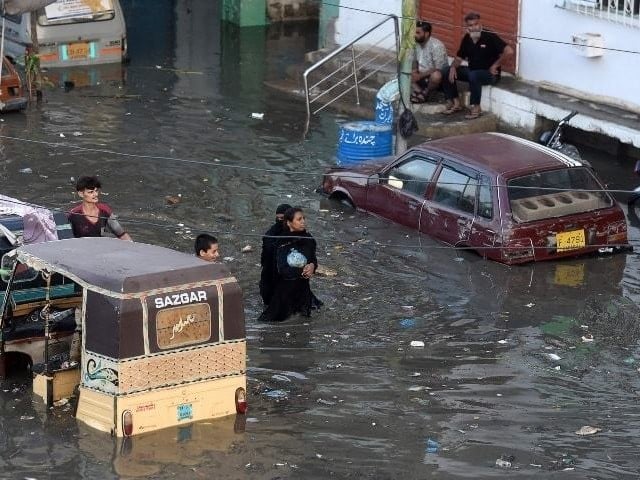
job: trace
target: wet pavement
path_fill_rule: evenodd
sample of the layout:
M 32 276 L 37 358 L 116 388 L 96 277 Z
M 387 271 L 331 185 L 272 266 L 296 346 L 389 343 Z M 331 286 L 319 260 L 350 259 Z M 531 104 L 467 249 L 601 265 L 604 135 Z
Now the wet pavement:
M 91 430 L 72 419 L 69 405 L 46 411 L 23 375 L 0 384 L 0 478 L 110 478 L 145 476 L 151 478 L 376 478 L 638 478 L 640 362 L 638 339 L 639 259 L 636 253 L 508 268 L 470 254 L 455 251 L 389 222 L 322 202 L 314 191 L 335 150 L 338 116 L 328 112 L 312 121 L 311 135 L 303 142 L 304 105 L 262 88 L 262 81 L 283 75 L 288 65 L 316 46 L 312 25 L 299 25 L 242 31 L 220 27 L 214 2 L 195 0 L 167 4 L 155 18 L 145 18 L 142 2 L 127 2 L 132 60 L 123 72 L 95 72 L 85 88 L 76 76 L 74 89 L 46 91 L 44 103 L 23 114 L 2 116 L 0 135 L 28 140 L 1 139 L 0 170 L 4 194 L 64 209 L 73 203 L 73 177 L 96 173 L 103 179 L 105 196 L 135 239 L 190 252 L 195 234 L 202 230 L 218 232 L 225 261 L 244 287 L 248 340 L 249 415 L 245 418 L 233 418 L 154 433 L 123 442 Z M 315 277 L 312 288 L 326 305 L 308 321 L 296 317 L 276 326 L 256 323 L 261 307 L 258 291 L 260 233 L 269 227 L 276 204 L 285 201 L 305 207 L 310 231 L 319 239 L 319 262 L 338 271 L 337 277 Z M 588 157 L 611 188 L 630 188 L 632 163 L 587 151 Z M 593 435 L 575 434 L 585 425 L 602 429 Z M 632 242 L 638 248 L 638 218 L 632 222 Z M 179 196 L 180 203 L 167 205 L 167 195 Z M 240 253 L 245 244 L 254 246 L 252 253 Z M 252 113 L 265 113 L 263 120 L 251 119 Z M 412 341 L 423 341 L 426 347 L 410 347 Z

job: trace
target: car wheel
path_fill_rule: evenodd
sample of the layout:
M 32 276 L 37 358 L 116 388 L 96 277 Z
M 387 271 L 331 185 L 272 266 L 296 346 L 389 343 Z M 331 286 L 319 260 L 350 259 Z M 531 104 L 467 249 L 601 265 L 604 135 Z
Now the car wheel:
M 345 209 L 354 209 L 356 208 L 353 202 L 346 194 L 341 193 L 337 193 L 332 195 L 329 199 L 338 207 Z

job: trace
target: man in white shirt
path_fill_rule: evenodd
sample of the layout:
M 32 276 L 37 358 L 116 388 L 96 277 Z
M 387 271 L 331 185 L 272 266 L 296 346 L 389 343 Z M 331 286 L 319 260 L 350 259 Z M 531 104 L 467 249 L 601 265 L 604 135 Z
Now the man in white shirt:
M 412 81 L 412 90 L 411 101 L 414 103 L 422 103 L 426 101 L 429 94 L 441 88 L 443 77 L 443 71 L 448 68 L 448 58 L 446 48 L 442 42 L 431 35 L 432 27 L 430 23 L 425 21 L 418 21 L 416 24 L 415 39 L 416 43 L 413 54 Z

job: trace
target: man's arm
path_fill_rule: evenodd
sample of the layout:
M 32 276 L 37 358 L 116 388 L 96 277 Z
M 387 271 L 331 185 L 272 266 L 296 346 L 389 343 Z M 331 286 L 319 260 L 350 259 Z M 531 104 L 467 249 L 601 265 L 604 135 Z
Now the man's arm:
M 452 83 L 456 81 L 457 77 L 457 69 L 462 63 L 467 56 L 467 51 L 465 47 L 465 41 L 468 35 L 465 35 L 461 41 L 459 48 L 449 70 L 449 81 Z
M 489 70 L 492 75 L 498 75 L 499 71 L 499 68 L 502 64 L 503 60 L 513 55 L 514 51 L 512 47 L 507 44 L 502 51 L 498 58 L 491 66 Z
M 449 72 L 449 80 L 452 84 L 457 78 L 457 69 L 461 64 L 463 60 L 460 56 L 456 56 L 453 61 L 450 67 Z

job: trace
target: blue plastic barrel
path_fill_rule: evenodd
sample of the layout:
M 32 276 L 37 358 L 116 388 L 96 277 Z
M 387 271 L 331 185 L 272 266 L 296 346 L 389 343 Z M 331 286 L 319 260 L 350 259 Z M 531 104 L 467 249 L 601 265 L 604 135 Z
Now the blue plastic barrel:
M 351 165 L 363 162 L 368 160 L 392 155 L 392 125 L 378 123 L 374 121 L 356 121 L 342 124 L 340 128 L 337 158 L 337 165 Z
M 375 122 L 382 124 L 393 124 L 393 108 L 392 104 L 387 102 L 380 98 L 376 98 L 375 113 Z

